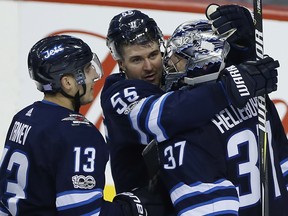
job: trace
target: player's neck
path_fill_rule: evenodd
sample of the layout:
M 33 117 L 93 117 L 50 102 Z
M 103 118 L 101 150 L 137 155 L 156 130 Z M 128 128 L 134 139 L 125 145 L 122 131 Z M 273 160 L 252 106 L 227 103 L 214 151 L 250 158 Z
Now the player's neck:
M 74 107 L 72 102 L 71 99 L 66 97 L 60 93 L 56 93 L 55 95 L 50 95 L 48 94 L 44 95 L 44 100 L 54 103 L 58 105 L 66 108 L 72 110 L 74 110 Z

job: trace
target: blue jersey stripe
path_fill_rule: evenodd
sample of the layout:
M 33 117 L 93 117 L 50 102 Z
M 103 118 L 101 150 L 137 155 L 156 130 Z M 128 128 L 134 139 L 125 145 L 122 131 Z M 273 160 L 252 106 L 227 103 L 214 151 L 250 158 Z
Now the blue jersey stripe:
M 90 190 L 86 192 L 80 191 L 68 191 L 64 193 L 58 194 L 56 200 L 56 206 L 59 211 L 64 210 L 76 207 L 85 205 L 94 201 L 102 198 L 103 197 L 102 190 L 96 190 L 90 191 Z

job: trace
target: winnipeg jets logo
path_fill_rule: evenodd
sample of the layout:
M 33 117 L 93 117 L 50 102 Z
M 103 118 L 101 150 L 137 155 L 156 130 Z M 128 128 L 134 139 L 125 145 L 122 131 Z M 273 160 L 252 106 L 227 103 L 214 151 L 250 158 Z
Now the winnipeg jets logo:
M 72 126 L 79 126 L 81 124 L 90 125 L 90 123 L 83 115 L 77 114 L 70 114 L 69 117 L 67 117 L 61 120 L 64 121 L 70 121 L 72 122 Z
M 58 45 L 60 46 L 56 46 L 52 49 L 44 51 L 45 56 L 43 57 L 46 59 L 47 59 L 52 56 L 64 50 L 65 49 L 61 46 L 63 45 Z

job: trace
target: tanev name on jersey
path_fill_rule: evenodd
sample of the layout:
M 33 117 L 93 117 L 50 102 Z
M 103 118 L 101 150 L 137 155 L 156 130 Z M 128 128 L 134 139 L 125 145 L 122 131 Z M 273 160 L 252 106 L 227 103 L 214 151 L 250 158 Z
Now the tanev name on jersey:
M 246 104 L 244 108 L 241 109 L 230 106 L 230 109 L 226 108 L 218 113 L 212 120 L 212 121 L 218 128 L 222 134 L 240 123 L 253 117 L 259 116 L 258 115 L 257 96 L 253 98 L 249 99 L 248 103 Z
M 13 128 L 9 137 L 9 140 L 16 143 L 24 145 L 29 132 L 32 127 L 32 126 L 27 125 L 17 121 L 15 121 Z

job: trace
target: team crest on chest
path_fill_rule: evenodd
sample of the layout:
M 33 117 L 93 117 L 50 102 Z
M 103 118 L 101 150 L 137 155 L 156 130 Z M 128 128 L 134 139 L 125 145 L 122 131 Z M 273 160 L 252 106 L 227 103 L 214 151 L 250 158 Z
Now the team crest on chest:
M 79 126 L 80 124 L 91 125 L 90 121 L 86 119 L 83 115 L 79 114 L 70 114 L 69 117 L 67 117 L 61 120 L 64 121 L 70 121 L 72 122 L 72 126 Z

